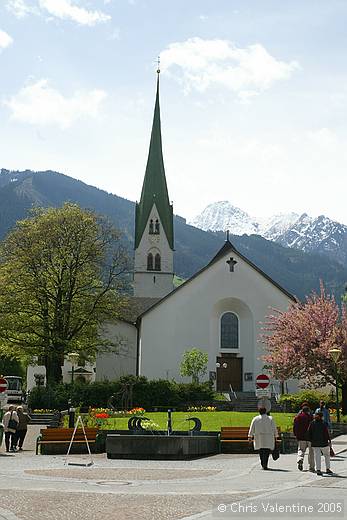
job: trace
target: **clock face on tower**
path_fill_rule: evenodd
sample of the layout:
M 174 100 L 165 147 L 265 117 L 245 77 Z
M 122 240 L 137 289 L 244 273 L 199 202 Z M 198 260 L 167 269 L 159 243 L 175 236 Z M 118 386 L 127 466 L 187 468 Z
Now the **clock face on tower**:
M 150 235 L 149 236 L 149 242 L 152 244 L 158 244 L 159 242 L 160 237 L 158 235 L 154 235 L 152 234 Z

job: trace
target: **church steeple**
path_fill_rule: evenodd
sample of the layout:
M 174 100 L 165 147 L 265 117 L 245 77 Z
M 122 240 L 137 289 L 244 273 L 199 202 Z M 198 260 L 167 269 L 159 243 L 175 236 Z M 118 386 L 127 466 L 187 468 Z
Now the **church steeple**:
M 174 249 L 173 226 L 173 208 L 169 201 L 165 172 L 162 150 L 161 125 L 160 114 L 159 91 L 159 75 L 160 71 L 158 67 L 156 99 L 154 113 L 150 144 L 145 175 L 142 189 L 140 202 L 136 205 L 135 228 L 135 250 L 139 245 L 142 237 L 145 230 L 152 207 L 155 204 L 168 241 L 171 249 Z
M 140 297 L 159 298 L 163 297 L 173 290 L 173 253 L 174 245 L 173 222 L 173 208 L 169 201 L 163 158 L 162 147 L 159 95 L 159 75 L 160 71 L 158 65 L 158 71 L 156 97 L 150 144 L 144 180 L 142 189 L 140 202 L 136 203 L 135 224 L 135 240 L 134 295 Z

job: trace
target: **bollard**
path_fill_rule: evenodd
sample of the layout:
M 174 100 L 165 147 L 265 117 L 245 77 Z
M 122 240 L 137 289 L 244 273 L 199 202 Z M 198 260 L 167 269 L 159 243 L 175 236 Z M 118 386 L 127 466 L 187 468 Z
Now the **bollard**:
M 172 420 L 171 415 L 172 411 L 170 410 L 168 410 L 167 415 L 168 413 L 167 428 L 167 434 L 168 436 L 172 434 Z
M 70 400 L 69 403 L 69 412 L 68 410 L 69 416 L 69 428 L 74 428 L 75 424 L 75 408 L 72 407 L 71 402 Z

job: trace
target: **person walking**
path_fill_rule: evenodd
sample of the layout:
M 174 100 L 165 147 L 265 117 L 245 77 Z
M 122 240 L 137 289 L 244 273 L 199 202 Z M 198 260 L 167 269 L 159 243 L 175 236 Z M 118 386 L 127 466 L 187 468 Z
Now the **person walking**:
M 264 470 L 268 470 L 268 461 L 270 453 L 274 450 L 277 433 L 276 425 L 272 417 L 267 415 L 267 412 L 265 408 L 259 408 L 259 415 L 253 418 L 249 429 L 248 436 L 250 442 L 253 440 L 255 450 L 259 450 L 259 454 L 261 465 Z
M 319 407 L 316 409 L 315 414 L 319 412 L 322 412 L 323 416 L 323 422 L 325 423 L 329 430 L 331 430 L 332 426 L 330 417 L 329 410 L 327 409 L 325 401 L 321 400 L 319 404 Z
M 314 455 L 313 449 L 311 443 L 308 439 L 308 430 L 309 426 L 313 419 L 309 406 L 305 405 L 294 419 L 293 432 L 298 442 L 298 447 L 297 462 L 298 468 L 301 472 L 303 469 L 303 463 L 306 450 L 308 450 L 308 457 L 309 471 L 315 472 Z
M 15 436 L 14 442 L 14 446 L 16 449 L 18 444 L 18 450 L 22 452 L 24 440 L 27 433 L 28 425 L 31 419 L 31 418 L 28 414 L 23 411 L 23 407 L 22 406 L 18 406 L 16 410 L 18 417 L 19 422 L 18 425 Z
M 323 474 L 321 470 L 321 455 L 323 455 L 325 459 L 326 471 L 327 474 L 333 474 L 330 468 L 330 436 L 329 431 L 327 426 L 323 420 L 323 413 L 320 411 L 315 414 L 314 420 L 310 424 L 308 430 L 308 437 L 311 442 L 313 448 L 316 468 L 316 474 L 320 476 Z
M 15 406 L 10 405 L 7 412 L 4 415 L 2 420 L 4 428 L 6 452 L 12 451 L 16 452 L 15 445 L 15 437 L 16 431 L 19 421 L 18 416 L 15 410 Z

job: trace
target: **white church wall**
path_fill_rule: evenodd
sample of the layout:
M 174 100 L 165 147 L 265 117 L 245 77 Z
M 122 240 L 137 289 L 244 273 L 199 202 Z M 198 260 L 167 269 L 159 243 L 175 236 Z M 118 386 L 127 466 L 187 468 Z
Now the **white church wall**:
M 141 374 L 151 378 L 160 378 L 168 376 L 180 381 L 179 368 L 182 356 L 185 350 L 196 347 L 209 353 L 208 371 L 215 371 L 216 358 L 221 352 L 219 340 L 219 317 L 226 309 L 240 314 L 240 345 L 239 356 L 243 358 L 243 373 L 250 372 L 255 376 L 262 371 L 263 363 L 261 359 L 263 352 L 263 346 L 259 340 L 261 325 L 273 307 L 282 310 L 288 309 L 291 299 L 242 259 L 232 252 L 232 256 L 237 262 L 234 272 L 230 272 L 226 261 L 230 256 L 226 255 L 171 295 L 143 317 L 141 331 Z M 244 382 L 244 390 L 254 390 L 254 382 Z
M 103 331 L 103 338 L 108 338 L 113 342 L 117 343 L 116 348 L 111 348 L 109 352 L 101 352 L 97 355 L 96 362 L 96 381 L 102 381 L 107 380 L 111 381 L 117 379 L 121 376 L 131 374 L 136 374 L 137 344 L 137 334 L 135 326 L 127 322 L 120 321 L 115 324 L 105 324 Z

